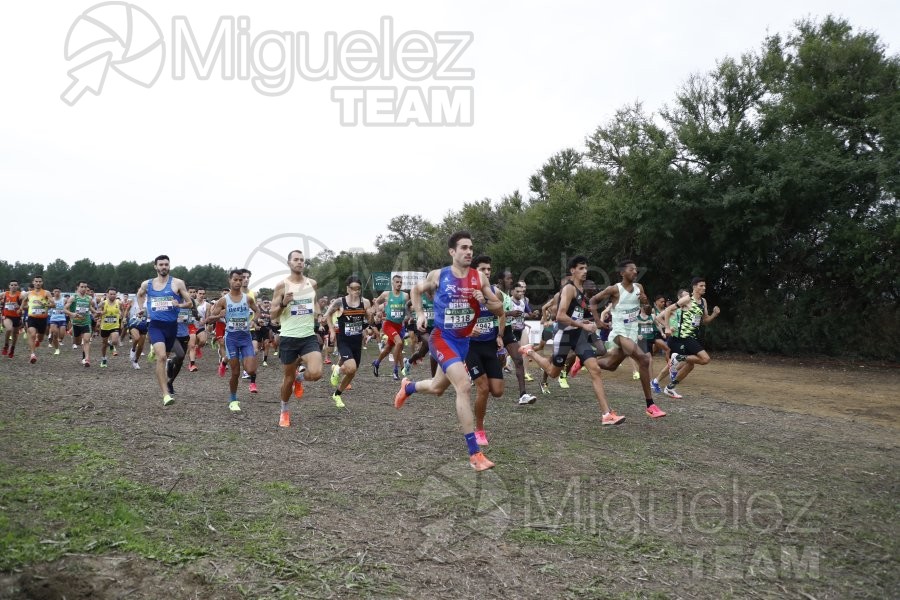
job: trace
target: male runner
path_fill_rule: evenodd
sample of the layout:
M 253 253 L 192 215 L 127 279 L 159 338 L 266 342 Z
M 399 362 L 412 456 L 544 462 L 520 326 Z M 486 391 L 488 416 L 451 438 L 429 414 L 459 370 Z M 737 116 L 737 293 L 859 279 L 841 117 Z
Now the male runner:
M 418 317 L 418 327 L 421 332 L 426 328 L 427 320 L 422 301 L 422 294 L 434 292 L 435 325 L 430 342 L 432 354 L 441 367 L 433 379 L 414 382 L 404 378 L 394 400 L 395 407 L 400 409 L 411 394 L 418 392 L 440 396 L 451 384 L 455 389 L 457 417 L 465 438 L 469 454 L 470 465 L 478 472 L 494 467 L 494 463 L 487 459 L 480 449 L 474 433 L 475 427 L 474 417 L 469 400 L 471 381 L 464 362 L 469 350 L 469 341 L 483 304 L 497 317 L 503 315 L 502 301 L 493 293 L 488 278 L 471 267 L 473 248 L 471 234 L 462 230 L 453 234 L 448 241 L 448 251 L 452 260 L 451 265 L 429 273 L 425 280 L 413 286 L 411 293 L 413 305 Z
M 280 389 L 281 409 L 279 424 L 282 427 L 290 427 L 290 415 L 288 403 L 292 389 L 295 397 L 299 399 L 303 394 L 303 380 L 315 381 L 321 378 L 323 365 L 319 344 L 315 334 L 316 316 L 316 281 L 304 275 L 305 258 L 300 250 L 294 250 L 288 253 L 287 262 L 291 272 L 289 276 L 277 284 L 275 288 L 270 312 L 273 324 L 280 326 L 279 357 L 283 366 L 283 381 Z M 298 374 L 298 368 L 303 363 L 305 370 Z
M 27 330 L 31 352 L 30 363 L 34 364 L 37 360 L 36 352 L 42 342 L 47 330 L 48 315 L 50 307 L 55 305 L 50 294 L 43 287 L 43 279 L 40 275 L 33 277 L 32 288 L 22 299 L 21 307 L 24 311 L 27 307 Z
M 519 344 L 524 326 L 524 311 L 513 308 L 512 289 L 514 278 L 510 271 L 506 270 L 498 280 L 499 292 L 498 296 L 502 299 L 506 319 L 503 342 L 506 350 L 513 361 L 518 385 L 519 398 L 517 402 L 519 406 L 534 404 L 536 396 L 527 393 L 525 383 L 525 370 L 523 358 L 519 351 Z M 513 324 L 517 319 L 522 321 L 517 337 Z
M 331 323 L 333 316 L 339 313 L 335 330 L 336 344 L 340 357 L 339 363 L 332 366 L 330 382 L 335 389 L 332 398 L 339 409 L 345 407 L 341 396 L 351 383 L 357 371 L 361 360 L 363 330 L 366 324 L 366 320 L 372 309 L 370 301 L 361 297 L 362 285 L 361 280 L 355 274 L 346 279 L 347 294 L 335 300 L 328 309 L 325 315 L 326 322 Z
M 240 413 L 241 409 L 237 394 L 237 390 L 241 368 L 251 376 L 250 393 L 257 393 L 255 380 L 258 363 L 250 332 L 251 312 L 259 315 L 259 308 L 253 298 L 247 293 L 242 291 L 242 283 L 245 269 L 234 269 L 229 273 L 230 291 L 213 305 L 208 314 L 211 319 L 224 315 L 226 322 L 225 344 L 230 363 L 231 376 L 229 383 L 230 394 L 229 410 Z
M 418 331 L 419 344 L 410 357 L 404 360 L 404 366 L 402 371 L 403 377 L 408 377 L 411 367 L 417 365 L 427 354 L 429 357 L 431 377 L 435 376 L 438 364 L 434 357 L 430 355 L 430 335 L 434 328 L 434 304 L 433 297 L 427 293 L 422 296 L 423 308 L 426 314 L 426 327 L 424 331 Z M 417 329 L 417 316 L 413 326 Z M 413 314 L 415 309 L 410 309 Z
M 617 267 L 623 281 L 609 286 L 592 297 L 589 303 L 590 309 L 600 327 L 601 318 L 598 306 L 600 301 L 609 299 L 611 305 L 612 325 L 608 340 L 614 346 L 597 362 L 602 369 L 615 371 L 624 359 L 631 356 L 637 364 L 640 381 L 645 396 L 646 414 L 652 418 L 663 418 L 667 414 L 657 407 L 653 401 L 650 385 L 650 376 L 649 372 L 650 356 L 642 351 L 638 342 L 639 332 L 638 321 L 642 306 L 649 308 L 649 301 L 643 287 L 635 281 L 638 275 L 636 264 L 630 259 L 623 259 Z
M 91 317 L 96 308 L 93 300 L 93 296 L 88 293 L 88 282 L 81 281 L 78 285 L 76 294 L 71 297 L 65 313 L 72 319 L 73 342 L 82 348 L 82 365 L 90 368 L 90 345 L 92 332 L 91 325 Z
M 502 364 L 497 352 L 503 350 L 504 334 L 507 320 L 504 314 L 494 315 L 485 305 L 481 304 L 475 327 L 470 338 L 469 350 L 466 355 L 466 365 L 476 389 L 476 397 L 474 405 L 475 419 L 475 438 L 479 446 L 487 446 L 488 442 L 484 428 L 484 421 L 489 395 L 498 398 L 502 397 L 504 390 L 504 382 Z M 472 263 L 476 266 L 476 270 L 483 274 L 486 281 L 491 280 L 491 258 L 483 255 L 476 258 Z M 496 289 L 492 285 L 491 289 L 496 295 Z
M 2 355 L 12 359 L 22 325 L 22 310 L 21 306 L 22 294 L 17 280 L 13 280 L 9 282 L 8 291 L 4 292 L 2 299 L 3 335 L 3 344 Z
M 146 313 L 149 319 L 148 335 L 156 361 L 156 378 L 163 396 L 163 406 L 169 406 L 175 401 L 169 391 L 167 369 L 168 356 L 176 342 L 179 309 L 193 307 L 183 280 L 170 276 L 170 258 L 166 255 L 159 255 L 153 262 L 158 276 L 143 282 L 138 290 L 136 302 L 140 306 L 147 305 Z
M 392 289 L 384 292 L 373 302 L 376 307 L 385 306 L 385 318 L 382 324 L 382 331 L 388 337 L 387 342 L 376 360 L 372 362 L 374 375 L 378 378 L 380 362 L 391 352 L 394 360 L 393 376 L 394 381 L 399 379 L 399 367 L 402 363 L 401 359 L 403 351 L 403 342 L 401 330 L 406 314 L 406 307 L 409 297 L 406 292 L 401 291 L 402 279 L 401 275 L 393 275 L 392 280 Z
M 135 299 L 132 303 L 130 308 L 128 324 L 131 341 L 130 359 L 132 364 L 132 368 L 136 370 L 140 370 L 139 360 L 143 353 L 144 346 L 146 339 L 149 325 L 145 312 L 145 307 Z
M 197 372 L 196 360 L 202 357 L 202 348 L 206 345 L 208 337 L 206 328 L 207 320 L 207 311 L 210 305 L 206 299 L 206 291 L 203 287 L 196 290 L 196 301 L 195 306 L 197 313 L 197 317 L 195 321 L 189 328 L 190 340 L 189 341 L 189 372 Z M 190 333 L 191 326 L 194 333 Z
M 63 341 L 65 337 L 66 331 L 65 299 L 61 296 L 61 292 L 59 288 L 54 288 L 52 292 L 52 303 L 49 316 L 50 336 L 50 341 L 51 345 L 54 349 L 54 355 L 60 355 L 60 345 Z
M 110 344 L 118 344 L 123 318 L 124 320 L 124 309 L 115 288 L 109 288 L 107 295 L 99 306 L 100 320 L 101 352 L 101 368 L 106 368 L 108 364 L 107 357 L 107 349 Z
M 591 319 L 584 317 L 588 306 L 583 288 L 587 275 L 587 259 L 583 256 L 575 256 L 568 261 L 567 265 L 570 276 L 560 291 L 556 319 L 561 329 L 555 334 L 552 361 L 534 352 L 531 345 L 522 346 L 519 351 L 524 355 L 532 357 L 551 377 L 558 377 L 570 351 L 572 349 L 591 376 L 592 384 L 602 415 L 602 425 L 616 425 L 624 422 L 625 417 L 619 416 L 609 408 L 605 394 L 600 367 L 597 361 L 593 337 L 597 327 Z

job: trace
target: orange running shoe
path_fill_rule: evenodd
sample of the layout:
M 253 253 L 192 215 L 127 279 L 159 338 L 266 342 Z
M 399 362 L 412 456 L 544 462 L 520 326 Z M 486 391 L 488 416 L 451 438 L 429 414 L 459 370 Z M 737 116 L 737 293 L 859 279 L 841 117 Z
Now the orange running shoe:
M 614 411 L 610 411 L 608 414 L 602 417 L 602 425 L 617 425 L 625 421 L 625 416 L 618 416 Z
M 395 396 L 394 401 L 394 407 L 399 410 L 403 405 L 409 396 L 406 392 L 406 386 L 412 381 L 407 378 L 403 378 L 400 385 L 400 389 Z
M 280 414 L 279 427 L 290 427 L 290 415 L 289 411 L 282 411 Z
M 646 408 L 646 414 L 652 418 L 656 418 L 665 417 L 667 413 L 658 408 L 658 405 L 652 404 Z
M 483 453 L 480 451 L 470 456 L 470 466 L 477 471 L 483 471 L 491 468 L 495 466 L 495 464 L 485 457 Z
M 294 397 L 298 399 L 302 397 L 304 393 L 303 382 L 295 380 L 293 387 Z

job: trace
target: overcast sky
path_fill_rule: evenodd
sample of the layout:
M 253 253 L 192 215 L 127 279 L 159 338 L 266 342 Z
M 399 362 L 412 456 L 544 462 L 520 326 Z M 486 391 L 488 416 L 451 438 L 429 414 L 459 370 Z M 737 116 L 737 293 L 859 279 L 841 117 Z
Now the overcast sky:
M 658 111 L 690 74 L 710 70 L 718 59 L 758 48 L 767 33 L 788 32 L 796 19 L 830 13 L 847 17 L 855 27 L 876 30 L 893 54 L 900 48 L 900 5 L 886 1 L 760 1 L 750 4 L 711 2 L 289 2 L 137 2 L 151 19 L 132 9 L 132 37 L 124 47 L 106 34 L 127 29 L 126 9 L 116 4 L 91 12 L 94 2 L 5 2 L 0 49 L 3 89 L 0 99 L 0 198 L 3 208 L 0 258 L 10 262 L 91 259 L 96 262 L 145 261 L 167 252 L 175 265 L 263 266 L 254 249 L 282 233 L 311 236 L 310 250 L 371 248 L 391 217 L 408 212 L 436 221 L 462 203 L 527 190 L 527 179 L 550 155 L 566 147 L 582 148 L 585 137 L 627 103 L 640 99 L 648 111 Z M 309 65 L 323 65 L 328 32 L 334 32 L 339 51 L 365 53 L 366 38 L 383 46 L 385 22 L 391 25 L 393 42 L 404 38 L 407 53 L 435 50 L 441 77 L 414 81 L 403 76 L 427 63 L 391 61 L 382 54 L 377 72 L 347 78 L 347 65 L 365 72 L 366 60 L 343 63 L 332 53 L 336 77 L 312 82 L 303 61 L 294 59 L 293 79 L 252 78 L 268 65 L 276 75 L 281 42 L 309 39 Z M 236 47 L 256 48 L 261 58 L 247 60 L 232 80 L 223 79 L 220 62 L 203 81 L 191 67 L 188 30 L 203 51 L 227 17 L 235 17 Z M 364 122 L 426 116 L 472 123 L 466 126 L 392 127 Z M 100 95 L 84 92 L 85 79 L 102 75 L 104 62 L 110 62 Z M 302 243 L 290 235 L 266 244 L 276 255 Z M 405 112 L 392 116 L 388 88 L 394 88 Z M 334 97 L 361 97 L 357 113 Z M 180 62 L 186 64 L 183 79 L 172 77 Z M 76 82 L 68 73 L 88 62 Z M 265 31 L 292 32 L 279 39 Z

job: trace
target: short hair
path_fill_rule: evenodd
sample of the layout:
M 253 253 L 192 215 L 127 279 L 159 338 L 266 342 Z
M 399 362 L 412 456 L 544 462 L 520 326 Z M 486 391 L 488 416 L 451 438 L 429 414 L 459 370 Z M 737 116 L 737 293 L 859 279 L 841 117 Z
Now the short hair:
M 700 276 L 696 276 L 692 278 L 691 282 L 691 286 L 692 288 L 701 282 L 704 283 L 706 282 L 705 278 Z
M 351 275 L 347 277 L 345 284 L 348 288 L 351 284 L 355 283 L 359 283 L 361 285 L 363 284 L 362 283 L 360 279 L 357 275 Z
M 158 264 L 159 261 L 163 260 L 170 261 L 170 260 L 169 256 L 163 254 L 158 256 L 154 259 L 154 265 Z
M 396 279 L 400 279 L 402 283 L 402 276 L 399 274 L 394 274 L 391 279 L 392 279 L 392 281 Z
M 84 281 L 85 280 L 81 280 L 77 282 L 77 287 L 80 287 L 83 283 L 85 286 L 89 286 L 88 282 Z
M 248 269 L 247 268 L 243 268 L 239 270 L 241 270 L 242 274 L 246 274 L 248 276 L 252 276 L 252 272 Z
M 587 264 L 587 258 L 583 255 L 577 255 L 569 259 L 567 263 L 567 270 L 571 271 L 571 270 L 576 268 L 582 264 Z
M 654 302 L 657 300 L 662 299 L 666 300 L 665 295 L 661 294 L 657 294 L 654 298 Z
M 295 252 L 301 255 L 301 257 L 303 256 L 303 252 L 301 250 L 295 249 L 296 250 L 292 250 L 288 253 L 287 258 L 288 262 L 290 262 L 292 256 Z
M 32 276 L 32 279 L 39 279 L 43 280 L 43 276 L 39 274 Z
M 455 249 L 459 241 L 463 239 L 472 239 L 471 235 L 468 231 L 462 230 L 454 233 L 449 237 L 448 242 L 448 249 Z
M 229 274 L 229 279 L 233 278 L 235 274 L 243 278 L 243 274 L 244 270 L 242 269 L 232 269 Z
M 490 266 L 492 264 L 492 260 L 490 256 L 484 255 L 480 255 L 474 259 L 471 264 L 477 267 L 482 264 L 486 264 Z
M 114 292 L 118 292 L 118 290 L 114 287 L 109 287 L 107 291 L 108 294 L 110 291 Z
M 619 273 L 626 269 L 628 265 L 632 264 L 636 264 L 633 260 L 629 258 L 625 258 L 620 261 L 617 266 L 617 269 Z
M 17 279 L 12 279 L 9 281 L 9 285 L 13 284 L 13 283 L 17 284 L 19 283 Z

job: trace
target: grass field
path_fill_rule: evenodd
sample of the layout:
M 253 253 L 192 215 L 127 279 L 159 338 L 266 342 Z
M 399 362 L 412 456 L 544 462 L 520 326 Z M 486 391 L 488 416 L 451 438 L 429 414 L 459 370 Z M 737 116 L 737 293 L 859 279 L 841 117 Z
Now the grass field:
M 148 367 L 133 372 L 122 355 L 107 369 L 83 369 L 73 351 L 28 365 L 24 357 L 0 361 L 0 598 L 208 598 L 471 597 L 548 598 L 897 597 L 900 588 L 898 544 L 898 370 L 722 360 L 700 369 L 681 386 L 682 401 L 657 401 L 670 416 L 652 421 L 644 415 L 639 389 L 626 367 L 608 377 L 606 387 L 614 408 L 629 418 L 622 427 L 601 428 L 586 372 L 527 409 L 514 407 L 515 379 L 507 375 L 507 395 L 489 406 L 487 426 L 493 470 L 477 475 L 469 469 L 450 398 L 413 397 L 400 412 L 389 405 L 397 384 L 362 370 L 340 411 L 330 401 L 327 380 L 307 385 L 307 395 L 293 406 L 294 428 L 277 428 L 279 367 L 262 368 L 259 395 L 251 398 L 241 384 L 242 414 L 228 413 L 226 385 L 207 358 L 198 373 L 181 373 L 176 404 L 164 409 Z

